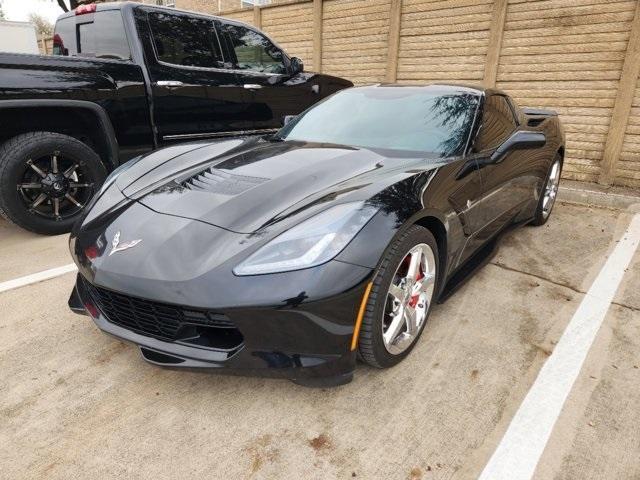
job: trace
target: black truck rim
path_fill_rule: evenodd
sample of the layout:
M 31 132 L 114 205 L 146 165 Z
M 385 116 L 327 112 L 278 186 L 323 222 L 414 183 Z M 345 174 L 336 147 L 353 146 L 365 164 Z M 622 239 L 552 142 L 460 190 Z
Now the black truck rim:
M 87 170 L 78 161 L 64 156 L 59 151 L 55 151 L 50 154 L 36 158 L 30 158 L 25 163 L 21 180 L 17 185 L 17 190 L 25 208 L 30 212 L 38 216 L 55 221 L 61 221 L 75 216 L 81 211 L 93 195 L 94 189 L 94 181 Z

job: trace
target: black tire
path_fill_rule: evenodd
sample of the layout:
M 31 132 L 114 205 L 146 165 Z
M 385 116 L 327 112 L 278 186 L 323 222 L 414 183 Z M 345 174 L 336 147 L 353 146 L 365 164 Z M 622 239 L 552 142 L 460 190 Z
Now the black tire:
M 394 239 L 386 251 L 374 277 L 372 287 L 366 307 L 359 335 L 358 346 L 358 355 L 361 360 L 370 365 L 377 368 L 386 368 L 394 366 L 406 357 L 416 345 L 423 331 L 437 297 L 441 273 L 439 267 L 439 254 L 436 240 L 428 229 L 414 225 Z M 408 252 L 415 246 L 421 244 L 427 244 L 433 251 L 436 261 L 435 287 L 433 296 L 424 321 L 413 343 L 401 353 L 395 355 L 386 350 L 383 339 L 383 317 L 389 288 L 398 267 Z
M 545 224 L 548 220 L 552 212 L 553 206 L 551 206 L 551 210 L 545 215 L 543 206 L 544 196 L 546 190 L 549 183 L 553 167 L 559 161 L 559 174 L 560 176 L 562 171 L 563 161 L 561 156 L 558 152 L 554 158 L 552 162 L 540 195 L 540 196 L 534 215 L 534 219 L 530 223 L 530 225 L 535 226 L 540 226 Z M 555 205 L 555 199 L 554 202 Z
M 30 132 L 13 137 L 0 146 L 0 215 L 9 221 L 23 228 L 39 234 L 55 235 L 69 232 L 77 219 L 81 216 L 83 207 L 104 181 L 107 173 L 98 155 L 90 147 L 73 137 L 51 132 Z M 24 190 L 20 190 L 25 175 L 29 172 L 27 161 L 53 155 L 54 153 L 66 162 L 71 162 L 78 165 L 73 174 L 77 179 L 80 174 L 85 182 L 90 182 L 91 187 L 78 187 L 84 189 L 79 196 L 83 201 L 76 205 L 62 196 L 59 201 L 68 203 L 68 214 L 62 215 L 57 212 L 48 216 L 30 207 L 24 195 Z M 52 202 L 50 197 L 40 205 Z

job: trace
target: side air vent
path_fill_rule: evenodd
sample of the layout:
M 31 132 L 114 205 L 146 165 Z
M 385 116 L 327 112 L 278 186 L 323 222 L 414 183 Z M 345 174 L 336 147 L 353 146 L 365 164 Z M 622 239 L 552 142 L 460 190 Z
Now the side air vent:
M 207 192 L 233 196 L 255 187 L 269 180 L 268 178 L 255 177 L 232 174 L 223 170 L 212 167 L 186 180 L 182 184 L 184 187 L 192 190 L 207 191 Z
M 527 125 L 532 127 L 536 127 L 538 126 L 546 120 L 546 118 L 532 118 L 528 120 Z

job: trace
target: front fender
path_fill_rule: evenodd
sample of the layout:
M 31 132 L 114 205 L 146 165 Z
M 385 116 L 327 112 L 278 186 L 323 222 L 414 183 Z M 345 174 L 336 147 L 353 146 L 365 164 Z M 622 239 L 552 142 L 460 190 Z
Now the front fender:
M 430 223 L 437 222 L 444 232 L 448 231 L 446 216 L 440 211 L 430 206 L 423 206 L 423 196 L 425 188 L 433 176 L 433 171 L 420 173 L 388 186 L 368 201 L 367 203 L 379 208 L 379 211 L 357 236 L 337 258 L 338 260 L 371 268 L 377 268 L 385 251 L 394 238 L 413 225 L 417 224 L 426 225 Z M 441 232 L 433 231 L 434 236 L 438 237 Z
M 384 252 L 396 236 L 400 235 L 413 225 L 439 224 L 443 232 L 448 232 L 448 225 L 440 212 L 429 209 L 423 209 L 404 222 L 399 222 L 398 212 L 378 212 L 351 243 L 335 258 L 337 260 L 375 269 L 381 262 Z M 439 232 L 433 231 L 434 236 L 438 236 Z M 446 238 L 444 241 L 443 245 L 446 245 Z
M 38 118 L 38 114 L 43 108 L 55 109 L 60 115 L 64 115 L 64 111 L 78 111 L 87 112 L 95 120 L 96 124 L 95 137 L 100 145 L 98 145 L 100 151 L 104 152 L 104 160 L 109 170 L 112 170 L 120 164 L 119 153 L 119 146 L 112 123 L 105 109 L 96 103 L 90 101 L 65 99 L 12 99 L 0 101 L 0 111 L 28 111 L 33 114 L 34 118 Z M 48 130 L 35 122 L 33 131 L 44 130 Z

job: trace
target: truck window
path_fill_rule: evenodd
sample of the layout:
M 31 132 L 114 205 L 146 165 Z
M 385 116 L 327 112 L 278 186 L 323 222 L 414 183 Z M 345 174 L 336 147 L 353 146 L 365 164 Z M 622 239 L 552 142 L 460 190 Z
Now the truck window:
M 72 16 L 61 19 L 57 21 L 55 28 L 54 36 L 53 55 L 68 56 L 77 56 L 76 23 L 75 17 Z
M 158 61 L 176 65 L 211 68 L 222 67 L 223 60 L 219 44 L 212 21 L 199 18 L 156 12 L 151 12 L 148 17 Z
M 239 25 L 227 24 L 222 24 L 221 29 L 222 34 L 226 38 L 229 49 L 235 53 L 237 69 L 269 73 L 282 74 L 286 73 L 286 68 L 284 64 L 282 51 L 275 46 L 267 37 L 253 30 Z
M 113 59 L 130 59 L 131 55 L 124 27 L 122 16 L 120 10 L 109 10 L 105 11 L 99 11 L 92 15 L 75 16 L 62 19 L 57 23 L 54 38 L 53 55 L 78 56 L 86 56 Z

